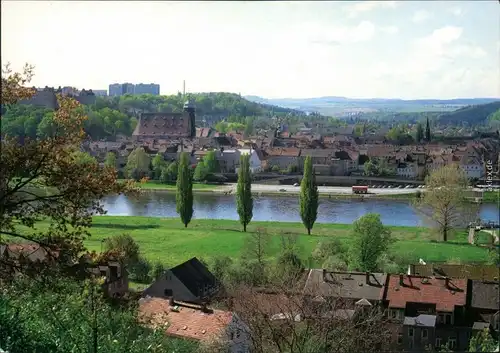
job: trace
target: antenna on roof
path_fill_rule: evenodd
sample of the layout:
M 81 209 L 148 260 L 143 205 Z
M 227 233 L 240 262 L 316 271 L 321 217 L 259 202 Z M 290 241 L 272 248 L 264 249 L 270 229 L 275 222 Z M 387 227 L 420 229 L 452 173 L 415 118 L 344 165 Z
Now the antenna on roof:
M 183 80 L 183 98 L 185 98 L 186 91 L 185 87 L 186 88 L 185 84 L 185 80 Z

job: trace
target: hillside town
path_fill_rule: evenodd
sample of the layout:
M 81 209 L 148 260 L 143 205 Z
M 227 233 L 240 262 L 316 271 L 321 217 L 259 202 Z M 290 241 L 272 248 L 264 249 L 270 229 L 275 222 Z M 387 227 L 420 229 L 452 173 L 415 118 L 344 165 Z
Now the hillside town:
M 409 145 L 394 145 L 387 143 L 382 130 L 379 135 L 373 134 L 358 137 L 354 136 L 354 126 L 332 129 L 324 134 L 314 133 L 308 123 L 304 122 L 298 132 L 294 134 L 288 133 L 286 124 L 258 136 L 244 136 L 243 132 L 234 131 L 221 133 L 210 127 L 195 127 L 196 121 L 195 105 L 186 100 L 183 113 L 172 114 L 160 113 L 142 113 L 131 137 L 119 136 L 116 141 L 88 141 L 85 145 L 85 150 L 103 162 L 108 151 L 116 154 L 120 168 L 125 168 L 129 153 L 140 146 L 151 156 L 159 154 L 167 161 L 177 160 L 180 152 L 190 152 L 192 165 L 196 165 L 209 151 L 215 150 L 221 173 L 236 173 L 241 154 L 250 154 L 251 169 L 253 173 L 268 172 L 301 173 L 305 157 L 310 156 L 317 174 L 325 176 L 340 176 L 363 175 L 365 171 L 365 163 L 371 160 L 381 161 L 386 166 L 388 175 L 399 179 L 422 180 L 430 171 L 452 163 L 458 163 L 469 179 L 480 179 L 485 177 L 485 160 L 493 161 L 497 170 L 500 149 L 495 139 L 487 139 L 444 143 L 432 142 Z

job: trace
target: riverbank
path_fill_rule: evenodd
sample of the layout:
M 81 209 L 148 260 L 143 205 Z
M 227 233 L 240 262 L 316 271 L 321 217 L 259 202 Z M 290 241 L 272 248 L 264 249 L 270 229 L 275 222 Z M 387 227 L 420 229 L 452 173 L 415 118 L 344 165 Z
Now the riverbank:
M 269 252 L 269 258 L 275 257 L 279 250 L 280 236 L 284 234 L 296 236 L 302 259 L 306 261 L 319 242 L 333 236 L 347 245 L 351 240 L 352 225 L 340 224 L 315 224 L 311 236 L 307 235 L 306 231 L 301 223 L 270 222 L 251 222 L 246 233 L 242 232 L 242 227 L 238 221 L 222 220 L 193 220 L 186 229 L 178 218 L 133 217 L 119 216 L 99 216 L 94 218 L 92 227 L 90 231 L 92 235 L 84 244 L 91 250 L 100 251 L 103 239 L 115 235 L 127 233 L 134 237 L 140 246 L 143 254 L 152 261 L 159 260 L 168 266 L 173 266 L 194 256 L 209 260 L 217 256 L 226 256 L 236 259 L 240 258 L 243 245 L 247 236 L 261 228 L 272 236 Z M 412 263 L 422 257 L 425 261 L 472 262 L 483 262 L 487 260 L 487 249 L 467 244 L 467 232 L 459 232 L 456 237 L 445 243 L 434 241 L 428 228 L 418 227 L 389 227 L 396 241 L 391 246 L 391 253 Z
M 144 183 L 138 182 L 136 181 L 134 185 L 138 188 L 142 190 L 159 191 L 176 191 L 176 184 L 167 184 L 156 181 L 150 180 Z M 194 183 L 193 186 L 193 192 L 211 192 L 221 188 L 221 185 L 216 184 Z M 125 179 L 119 179 L 118 182 L 125 182 Z

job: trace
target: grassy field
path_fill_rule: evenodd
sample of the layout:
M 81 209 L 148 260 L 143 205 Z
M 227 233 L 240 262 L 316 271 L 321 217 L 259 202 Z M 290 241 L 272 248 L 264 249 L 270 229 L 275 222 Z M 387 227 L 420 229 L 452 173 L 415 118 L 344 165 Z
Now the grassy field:
M 93 221 L 91 236 L 85 243 L 89 250 L 101 251 L 102 239 L 115 235 L 127 233 L 134 237 L 140 246 L 142 254 L 152 261 L 159 260 L 167 266 L 173 266 L 195 256 L 208 261 L 217 256 L 225 255 L 236 259 L 240 257 L 246 235 L 238 222 L 229 220 L 193 220 L 186 229 L 177 218 L 136 217 L 118 216 L 96 216 Z M 467 243 L 467 231 L 460 231 L 446 243 L 435 241 L 429 229 L 421 227 L 390 227 L 393 236 L 396 240 L 391 246 L 390 252 L 409 261 L 418 261 L 419 257 L 429 262 L 442 261 L 461 263 L 473 262 L 478 263 L 487 261 L 487 250 Z M 247 229 L 249 233 L 255 232 L 258 227 L 264 228 L 273 236 L 268 257 L 273 257 L 278 253 L 280 245 L 280 236 L 284 234 L 296 236 L 303 260 L 307 260 L 318 243 L 330 237 L 335 237 L 345 244 L 349 244 L 352 226 L 341 224 L 316 224 L 312 232 L 312 236 L 308 236 L 302 224 L 298 223 L 272 222 L 252 222 Z M 43 230 L 47 224 L 39 223 L 36 229 Z
M 246 234 L 241 231 L 242 228 L 238 222 L 227 220 L 194 220 L 189 224 L 188 228 L 184 228 L 179 219 L 165 218 L 105 216 L 94 217 L 93 226 L 91 230 L 92 237 L 85 242 L 90 250 L 100 251 L 102 240 L 107 237 L 124 233 L 130 233 L 140 245 L 142 253 L 150 260 L 160 260 L 168 266 L 172 266 L 195 256 L 208 260 L 219 255 L 225 255 L 236 259 L 240 257 Z M 391 253 L 414 260 L 422 257 L 426 261 L 483 262 L 487 260 L 487 250 L 467 244 L 467 235 L 465 231 L 459 233 L 452 239 L 446 243 L 436 242 L 428 229 L 415 227 L 391 227 L 392 234 L 397 241 L 391 246 Z M 266 222 L 252 222 L 248 228 L 248 232 L 255 232 L 258 227 L 265 228 L 273 237 L 270 250 L 270 257 L 274 256 L 279 250 L 280 234 L 288 234 L 297 236 L 302 257 L 305 261 L 314 249 L 318 242 L 328 237 L 335 237 L 347 244 L 350 240 L 351 225 L 333 224 L 317 224 L 314 228 L 311 236 L 307 236 L 302 224 L 298 223 Z
M 148 190 L 176 190 L 176 184 L 165 184 L 158 181 L 149 180 L 148 182 L 144 183 L 136 182 L 135 185 L 141 189 Z M 211 191 L 220 187 L 220 185 L 199 183 L 193 183 L 193 190 L 200 191 Z M 124 179 L 119 181 L 125 181 Z
M 487 191 L 483 193 L 483 202 L 494 203 L 498 203 L 500 199 L 500 190 L 496 190 L 498 191 Z

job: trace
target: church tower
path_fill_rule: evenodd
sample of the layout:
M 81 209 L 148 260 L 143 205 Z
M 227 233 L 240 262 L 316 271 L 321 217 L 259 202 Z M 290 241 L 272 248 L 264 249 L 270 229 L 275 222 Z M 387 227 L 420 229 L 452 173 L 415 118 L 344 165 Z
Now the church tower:
M 185 113 L 189 116 L 189 120 L 188 121 L 189 125 L 190 137 L 194 137 L 196 136 L 195 115 L 195 106 L 189 98 L 185 103 L 183 109 Z

